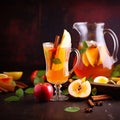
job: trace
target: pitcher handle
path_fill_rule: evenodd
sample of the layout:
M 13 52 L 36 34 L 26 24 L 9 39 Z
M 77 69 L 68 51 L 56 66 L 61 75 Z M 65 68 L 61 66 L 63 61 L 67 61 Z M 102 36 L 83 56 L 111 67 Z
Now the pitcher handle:
M 76 62 L 72 69 L 69 71 L 69 77 L 70 77 L 74 70 L 77 66 L 79 63 L 80 59 L 80 55 L 79 51 L 75 48 L 71 48 L 71 52 L 75 52 L 76 56 Z
M 105 29 L 104 32 L 104 34 L 109 33 L 112 38 L 114 45 L 113 51 L 112 55 L 115 61 L 116 63 L 118 59 L 117 60 L 117 55 L 119 47 L 119 42 L 117 36 L 113 31 L 114 30 L 109 29 Z

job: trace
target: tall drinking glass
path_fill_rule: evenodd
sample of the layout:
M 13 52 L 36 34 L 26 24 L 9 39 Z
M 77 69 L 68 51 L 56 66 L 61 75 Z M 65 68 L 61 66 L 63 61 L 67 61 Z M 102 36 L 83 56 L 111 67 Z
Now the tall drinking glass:
M 54 84 L 55 90 L 55 94 L 52 98 L 51 101 L 63 101 L 68 99 L 68 97 L 64 95 L 61 95 L 61 90 L 60 90 L 62 86 L 61 84 L 62 84 L 68 81 L 69 76 L 73 71 L 77 64 L 78 64 L 80 55 L 79 56 L 79 52 L 78 50 L 74 48 L 74 49 L 70 47 L 66 47 L 60 48 L 61 47 L 54 48 L 54 44 L 50 42 L 45 42 L 44 44 L 43 42 L 43 47 L 44 53 L 46 64 L 46 73 L 47 81 L 51 83 L 52 84 Z M 75 52 L 77 57 L 77 61 L 76 63 L 70 71 L 69 70 L 69 60 L 70 54 L 73 50 Z

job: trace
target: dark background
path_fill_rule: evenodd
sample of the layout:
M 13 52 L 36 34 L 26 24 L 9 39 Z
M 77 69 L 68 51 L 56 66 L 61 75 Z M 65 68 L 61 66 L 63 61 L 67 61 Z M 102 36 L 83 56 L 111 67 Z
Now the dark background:
M 3 0 L 5 1 L 0 3 L 0 71 L 9 70 L 18 70 L 27 68 L 28 69 L 45 69 L 45 62 L 43 54 L 42 43 L 45 41 L 53 41 L 55 37 L 56 33 L 62 35 L 63 29 L 67 29 L 71 34 L 72 38 L 73 47 L 77 47 L 79 41 L 79 37 L 76 31 L 72 29 L 72 27 L 73 23 L 78 21 L 81 22 L 85 21 L 90 22 L 105 22 L 105 26 L 106 28 L 110 28 L 115 32 L 118 37 L 118 38 L 120 42 L 120 2 L 115 1 L 103 0 L 105 1 L 99 0 L 100 1 L 90 0 L 85 0 L 87 1 L 81 0 L 60 0 L 50 1 L 42 0 L 44 1 L 38 0 L 23 0 L 25 1 L 19 0 L 14 1 L 10 0 L 9 1 Z M 111 52 L 113 43 L 108 36 L 107 42 Z M 118 52 L 118 62 L 116 63 L 120 63 L 120 55 Z

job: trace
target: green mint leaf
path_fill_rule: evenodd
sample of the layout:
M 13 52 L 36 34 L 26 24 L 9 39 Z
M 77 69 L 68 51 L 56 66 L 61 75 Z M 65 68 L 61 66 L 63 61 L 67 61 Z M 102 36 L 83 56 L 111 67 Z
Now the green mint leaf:
M 68 94 L 68 89 L 66 89 L 62 91 L 62 95 L 68 95 L 69 93 Z
M 16 96 L 11 96 L 4 99 L 4 101 L 8 102 L 13 102 L 21 100 L 20 99 L 20 97 Z
M 91 92 L 94 97 L 97 93 L 97 89 L 98 88 L 94 87 Z
M 24 92 L 23 89 L 19 88 L 18 88 L 15 93 L 15 95 L 19 97 L 23 97 L 24 96 Z
M 81 54 L 85 52 L 88 47 L 87 43 L 85 42 L 87 41 L 84 41 L 82 42 L 83 46 L 80 50 L 79 52 L 81 53 Z
M 88 80 L 89 82 L 93 82 L 93 78 L 91 77 L 89 77 Z
M 34 82 L 33 82 L 35 86 L 37 83 L 44 83 L 44 79 L 43 78 L 35 77 Z
M 119 77 L 120 75 L 120 64 L 119 64 L 117 65 L 113 68 L 112 74 L 111 72 L 111 77 Z
M 120 76 L 120 71 L 114 71 L 111 73 L 111 77 L 116 77 Z
M 52 62 L 55 64 L 61 64 L 61 60 L 59 58 L 55 58 L 51 60 L 53 61 Z
M 86 48 L 82 48 L 79 50 L 80 54 L 84 53 L 86 50 Z
M 31 88 L 27 88 L 24 92 L 27 94 L 33 94 L 34 88 L 32 86 Z
M 78 79 L 79 79 L 79 77 L 75 75 L 71 77 L 73 78 L 71 79 L 75 79 L 73 80 Z
M 88 46 L 86 42 L 87 41 L 83 41 L 82 43 L 84 48 L 88 48 Z
M 39 77 L 35 77 L 33 82 L 35 86 L 38 82 L 39 84 Z
M 64 110 L 64 111 L 69 112 L 76 112 L 80 110 L 80 108 L 78 107 L 66 107 Z
M 120 71 L 120 64 L 119 64 L 115 66 L 114 69 L 116 71 Z
M 39 82 L 42 83 L 44 83 L 44 79 L 43 78 L 39 78 Z
M 40 77 L 41 77 L 46 74 L 44 73 L 47 71 L 43 70 L 41 70 L 37 72 L 37 76 Z

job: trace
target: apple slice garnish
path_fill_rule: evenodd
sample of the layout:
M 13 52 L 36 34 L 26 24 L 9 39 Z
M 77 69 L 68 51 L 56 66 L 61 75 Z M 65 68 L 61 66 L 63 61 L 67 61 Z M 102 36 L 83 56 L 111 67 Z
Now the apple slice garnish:
M 91 91 L 91 86 L 89 82 L 90 81 L 83 81 L 79 79 L 75 80 L 71 83 L 70 84 L 68 87 L 68 91 L 70 95 L 76 98 L 86 98 L 90 95 Z
M 105 83 L 105 84 L 109 82 L 109 79 L 107 77 L 103 76 L 98 76 L 94 78 L 94 82 L 97 83 Z
M 59 61 L 59 64 L 57 64 L 53 63 L 52 66 L 52 70 L 56 70 L 54 71 L 62 69 L 64 66 L 65 65 L 67 52 L 66 51 L 67 48 L 71 48 L 71 38 L 70 33 L 66 30 L 64 30 L 61 41 L 61 43 L 57 46 L 55 55 L 55 59 L 59 60 L 57 59 L 59 59 L 60 63 Z

